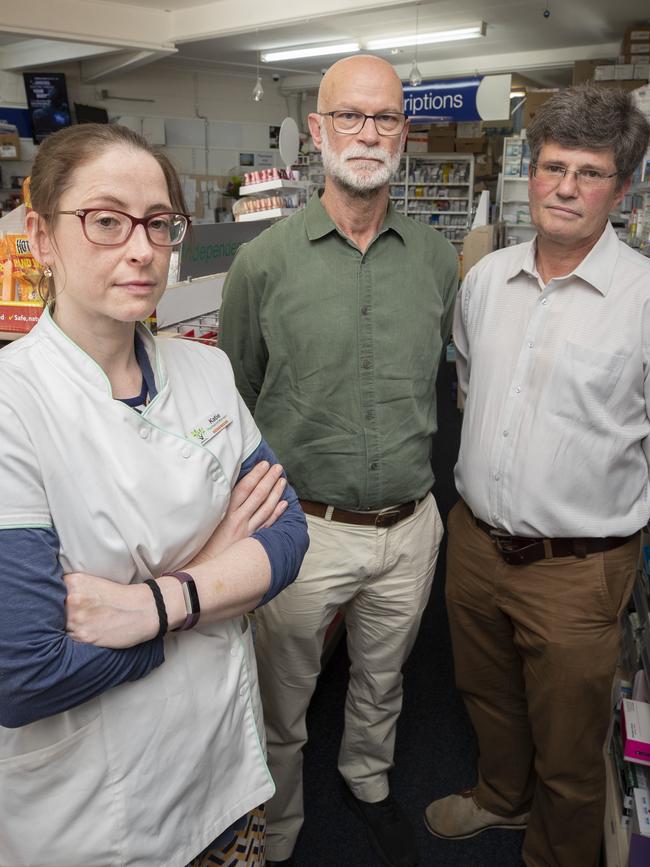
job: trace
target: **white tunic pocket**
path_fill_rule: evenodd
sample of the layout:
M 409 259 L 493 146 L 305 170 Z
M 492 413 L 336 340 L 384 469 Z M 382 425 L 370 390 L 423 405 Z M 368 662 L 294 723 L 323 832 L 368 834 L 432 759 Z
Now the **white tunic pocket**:
M 119 846 L 123 835 L 118 818 L 118 797 L 108 771 L 103 743 L 101 717 L 97 718 L 64 739 L 41 749 L 0 760 L 0 867 L 50 867 L 55 864 L 70 867 L 117 867 L 124 862 Z M 102 821 L 86 822 L 88 802 L 93 803 L 93 816 L 102 817 Z M 38 803 L 41 807 L 38 822 L 34 822 L 34 807 Z
M 562 353 L 556 362 L 549 390 L 549 400 L 553 412 L 562 417 L 584 424 L 590 425 L 601 416 L 604 407 L 611 396 L 624 368 L 626 357 L 616 354 L 609 354 L 567 341 L 565 341 Z

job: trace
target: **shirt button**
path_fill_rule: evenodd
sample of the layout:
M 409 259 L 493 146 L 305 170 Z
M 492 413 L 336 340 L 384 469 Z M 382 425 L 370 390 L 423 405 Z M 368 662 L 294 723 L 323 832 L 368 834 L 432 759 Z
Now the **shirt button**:
M 546 298 L 542 298 L 540 303 L 543 305 L 546 305 L 548 299 Z
M 521 387 L 518 386 L 514 388 L 515 393 L 519 394 L 521 391 Z
M 142 439 L 147 439 L 149 436 L 149 432 L 147 428 L 143 427 L 139 429 L 139 434 Z
M 374 470 L 373 471 L 378 469 L 378 463 L 376 462 L 372 462 L 370 465 L 370 470 Z
M 365 415 L 366 420 L 370 420 L 369 421 L 374 419 L 374 412 L 372 411 L 367 411 Z
M 368 359 L 364 359 L 362 362 L 362 368 L 367 369 L 368 369 L 372 366 L 372 362 Z
M 190 457 L 191 453 L 191 448 L 187 445 L 183 447 L 182 452 L 181 450 L 182 457 L 186 459 Z
M 231 649 L 230 653 L 232 657 L 236 657 L 238 654 L 238 650 L 237 646 L 233 645 L 231 648 Z
M 495 481 L 499 481 L 501 477 L 500 478 L 500 474 L 496 473 L 494 475 L 494 479 Z
M 363 316 L 368 315 L 369 311 L 369 307 L 366 305 L 365 305 L 361 307 L 361 312 Z
M 534 343 L 531 341 L 529 341 L 528 344 L 528 348 L 532 349 L 534 347 Z
M 503 433 L 503 437 L 507 438 L 509 436 L 509 432 L 508 430 L 504 430 Z
M 211 477 L 213 481 L 217 481 L 219 477 L 219 472 L 218 470 L 214 470 L 211 474 Z

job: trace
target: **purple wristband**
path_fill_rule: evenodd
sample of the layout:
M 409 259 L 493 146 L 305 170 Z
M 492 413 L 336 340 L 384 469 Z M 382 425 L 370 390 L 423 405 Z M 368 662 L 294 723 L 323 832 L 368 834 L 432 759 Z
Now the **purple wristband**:
M 200 615 L 200 603 L 198 593 L 195 582 L 190 574 L 182 571 L 178 571 L 165 574 L 176 578 L 181 584 L 186 608 L 187 616 L 184 622 L 178 627 L 171 631 L 183 631 L 191 629 L 198 623 Z

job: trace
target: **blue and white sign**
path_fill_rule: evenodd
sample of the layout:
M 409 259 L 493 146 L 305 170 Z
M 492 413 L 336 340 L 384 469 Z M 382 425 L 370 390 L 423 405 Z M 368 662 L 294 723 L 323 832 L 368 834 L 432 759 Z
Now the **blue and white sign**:
M 416 87 L 404 85 L 405 112 L 412 122 L 452 121 L 501 120 L 508 118 L 510 114 L 510 102 L 511 74 L 449 80 L 436 80 L 423 83 Z

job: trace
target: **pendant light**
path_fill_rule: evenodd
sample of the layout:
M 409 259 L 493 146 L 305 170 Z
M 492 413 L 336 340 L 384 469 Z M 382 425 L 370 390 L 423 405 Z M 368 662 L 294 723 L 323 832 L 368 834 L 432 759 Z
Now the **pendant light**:
M 264 91 L 261 77 L 259 73 L 259 50 L 257 53 L 256 72 L 257 76 L 255 85 L 252 92 L 252 97 L 255 102 L 261 102 L 264 97 Z
M 419 2 L 416 6 L 416 22 L 415 35 L 416 37 L 415 42 L 414 57 L 409 76 L 409 84 L 414 87 L 419 86 L 422 82 L 422 76 L 417 64 L 418 48 L 419 13 Z

